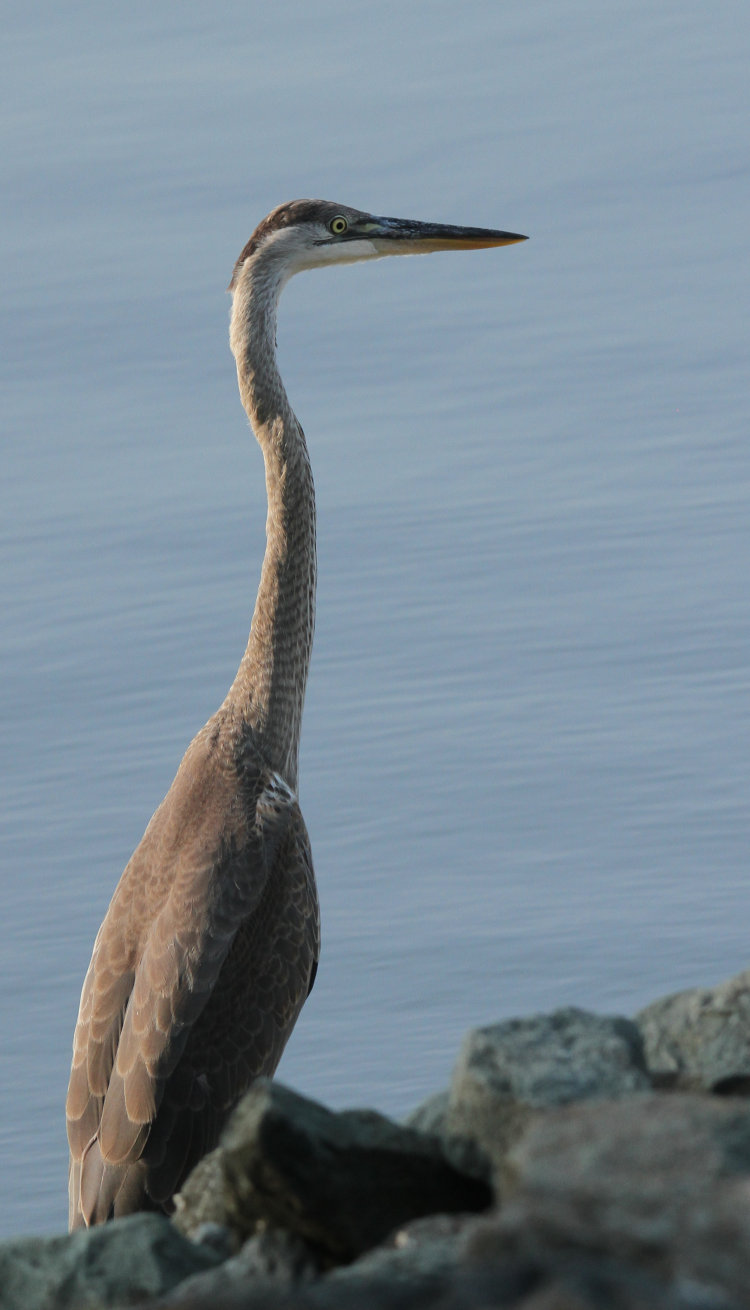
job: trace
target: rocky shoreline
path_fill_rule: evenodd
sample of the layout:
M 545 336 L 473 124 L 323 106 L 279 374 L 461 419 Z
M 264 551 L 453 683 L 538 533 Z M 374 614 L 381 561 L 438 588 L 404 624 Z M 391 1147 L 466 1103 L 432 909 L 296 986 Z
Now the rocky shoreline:
M 0 1309 L 8 1310 L 83 1310 L 136 1305 L 178 1310 L 488 1310 L 737 1310 L 750 1304 L 750 980 L 750 970 L 714 988 L 694 989 L 654 1002 L 632 1020 L 572 1009 L 501 1023 L 466 1034 L 450 1087 L 423 1104 L 401 1126 L 370 1110 L 333 1112 L 277 1083 L 258 1082 L 241 1101 L 218 1146 L 189 1177 L 172 1220 L 145 1214 L 67 1236 L 17 1239 L 0 1245 Z

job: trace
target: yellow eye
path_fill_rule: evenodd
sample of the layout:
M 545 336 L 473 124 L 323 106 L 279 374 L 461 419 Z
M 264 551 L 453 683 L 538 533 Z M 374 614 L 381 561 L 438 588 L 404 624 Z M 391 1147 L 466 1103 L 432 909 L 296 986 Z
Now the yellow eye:
M 347 231 L 348 226 L 348 222 L 345 217 L 340 215 L 333 218 L 329 224 L 329 229 L 332 234 L 340 236 Z

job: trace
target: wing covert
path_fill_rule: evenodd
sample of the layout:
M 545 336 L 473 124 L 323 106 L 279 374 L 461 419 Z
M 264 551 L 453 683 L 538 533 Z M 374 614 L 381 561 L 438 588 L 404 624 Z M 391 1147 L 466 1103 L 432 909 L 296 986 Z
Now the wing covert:
M 71 1188 L 87 1200 L 86 1208 L 100 1218 L 103 1192 L 118 1192 L 124 1170 L 140 1158 L 153 1134 L 155 1155 L 167 1155 L 156 1131 L 166 1087 L 173 1083 L 173 1094 L 163 1116 L 165 1131 L 169 1120 L 204 1113 L 210 1085 L 213 1094 L 224 1078 L 229 1092 L 236 1082 L 247 1084 L 247 1074 L 228 1078 L 220 1057 L 207 1048 L 206 1059 L 217 1066 L 213 1081 L 199 1067 L 193 1041 L 189 1078 L 174 1074 L 213 994 L 226 991 L 220 981 L 238 935 L 244 940 L 257 937 L 264 904 L 275 901 L 268 884 L 277 877 L 280 853 L 297 844 L 301 815 L 294 795 L 278 776 L 266 771 L 257 777 L 252 822 L 234 822 L 227 836 L 226 815 L 219 841 L 207 847 L 203 825 L 199 862 L 185 842 L 173 844 L 171 878 L 163 877 L 141 904 L 132 890 L 147 883 L 143 870 L 167 844 L 156 815 L 124 874 L 98 936 L 82 993 L 67 1104 L 71 1159 Z M 192 1158 L 202 1133 L 192 1130 L 182 1154 Z M 272 1055 L 279 1043 L 274 1034 L 265 1034 Z

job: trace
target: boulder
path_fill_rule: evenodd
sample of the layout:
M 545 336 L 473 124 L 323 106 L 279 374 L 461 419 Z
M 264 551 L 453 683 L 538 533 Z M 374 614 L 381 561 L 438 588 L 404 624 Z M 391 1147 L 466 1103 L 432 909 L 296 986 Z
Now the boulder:
M 630 1270 L 682 1298 L 691 1288 L 701 1304 L 750 1304 L 750 1109 L 745 1102 L 674 1093 L 645 1095 L 628 1101 L 569 1106 L 537 1118 L 510 1151 L 506 1164 L 508 1200 L 501 1213 L 475 1222 L 466 1241 L 465 1257 L 484 1266 L 515 1260 L 535 1260 L 560 1269 L 572 1263 L 606 1260 L 613 1269 Z
M 460 1158 L 456 1138 L 472 1141 L 496 1187 L 501 1187 L 504 1158 L 511 1145 L 520 1138 L 536 1113 L 570 1103 L 624 1097 L 649 1091 L 651 1084 L 644 1059 L 642 1039 L 637 1026 L 625 1018 L 599 1016 L 573 1007 L 551 1013 L 511 1020 L 467 1033 L 455 1068 L 442 1129 L 447 1155 L 454 1161 Z M 471 1161 L 464 1156 L 464 1167 L 471 1169 Z
M 241 1250 L 219 1266 L 188 1278 L 159 1303 L 167 1310 L 184 1310 L 197 1305 L 213 1308 L 225 1300 L 252 1295 L 271 1306 L 274 1297 L 284 1297 L 287 1291 L 315 1278 L 318 1272 L 317 1262 L 307 1246 L 301 1240 L 282 1230 L 273 1229 L 260 1232 L 246 1241 Z
M 276 1083 L 260 1080 L 250 1089 L 233 1113 L 211 1166 L 211 1221 L 227 1224 L 242 1239 L 265 1227 L 285 1229 L 315 1250 L 322 1265 L 348 1262 L 382 1241 L 392 1230 L 415 1218 L 431 1214 L 482 1210 L 492 1201 L 487 1185 L 462 1175 L 446 1162 L 438 1142 L 371 1111 L 332 1112 Z M 193 1184 L 189 1182 L 179 1202 L 179 1222 L 184 1231 L 191 1231 L 196 1218 L 192 1209 Z M 224 1198 L 217 1204 L 219 1189 L 215 1170 L 220 1166 Z M 197 1216 L 202 1223 L 208 1217 L 203 1207 Z
M 653 1002 L 637 1015 L 636 1020 L 643 1037 L 646 1060 L 656 1082 L 661 1086 L 700 1089 L 723 1094 L 747 1094 L 750 1090 L 750 971 L 745 971 L 713 988 L 693 988 Z
M 492 1171 L 487 1157 L 477 1142 L 470 1137 L 450 1132 L 448 1126 L 450 1095 L 447 1090 L 430 1097 L 418 1106 L 404 1121 L 405 1125 L 433 1139 L 438 1145 L 446 1161 L 460 1173 L 491 1185 Z
M 207 1226 L 227 1227 L 227 1214 L 225 1202 L 225 1182 L 222 1147 L 218 1147 L 201 1159 L 188 1177 L 181 1191 L 174 1197 L 175 1209 L 171 1220 L 182 1234 L 196 1242 Z M 242 1244 L 237 1235 L 232 1232 L 232 1242 L 235 1254 Z
M 468 1034 L 449 1091 L 432 1097 L 401 1127 L 371 1110 L 331 1111 L 275 1083 L 257 1082 L 238 1105 L 217 1148 L 200 1163 L 176 1200 L 175 1222 L 144 1214 L 62 1238 L 17 1240 L 0 1247 L 0 1310 L 65 1310 L 149 1304 L 152 1310 L 409 1310 L 674 1310 L 750 1310 L 750 1104 L 742 1094 L 750 1088 L 750 972 L 713 989 L 696 989 L 655 1003 L 640 1014 L 638 1024 L 572 1009 L 503 1023 Z M 493 1189 L 503 1206 L 490 1211 Z
M 163 1295 L 190 1275 L 216 1266 L 222 1258 L 207 1248 L 197 1247 L 180 1235 L 166 1218 L 152 1214 L 140 1214 L 107 1224 L 58 1237 L 17 1239 L 0 1245 L 0 1307 L 4 1310 L 85 1310 L 106 1306 L 130 1306 Z
M 445 1135 L 447 1118 L 449 1106 L 449 1093 L 447 1089 L 430 1096 L 405 1118 L 404 1122 L 406 1126 L 426 1135 L 440 1138 Z
M 416 1221 L 393 1233 L 383 1244 L 346 1266 L 338 1267 L 319 1278 L 308 1277 L 291 1285 L 284 1279 L 270 1278 L 256 1269 L 250 1251 L 259 1238 L 250 1239 L 239 1256 L 227 1264 L 234 1266 L 238 1278 L 227 1278 L 228 1266 L 190 1280 L 158 1304 L 161 1310 L 345 1310 L 420 1310 L 440 1305 L 453 1286 L 457 1273 L 458 1250 L 464 1233 L 475 1217 L 442 1215 Z M 460 1302 L 468 1308 L 474 1301 Z M 240 1271 L 247 1260 L 246 1274 Z
M 595 1247 L 548 1245 L 532 1232 L 525 1244 L 523 1226 L 499 1239 L 497 1220 L 489 1222 L 475 1216 L 440 1216 L 414 1222 L 393 1234 L 388 1241 L 351 1264 L 292 1287 L 254 1277 L 233 1285 L 221 1280 L 222 1270 L 191 1280 L 159 1305 L 159 1310 L 359 1310 L 494 1310 L 644 1310 L 741 1310 L 746 1301 L 727 1297 L 716 1288 L 687 1281 L 679 1288 L 668 1274 L 661 1276 L 628 1259 L 619 1260 Z
M 429 1310 L 746 1310 L 746 1302 L 727 1297 L 723 1293 L 689 1284 L 679 1288 L 628 1263 L 620 1263 L 593 1251 L 583 1251 L 565 1257 L 523 1256 L 504 1256 L 498 1261 L 479 1262 L 473 1272 L 465 1268 L 460 1270 L 447 1296 L 431 1306 Z
M 441 1214 L 418 1220 L 399 1229 L 386 1242 L 349 1265 L 335 1270 L 325 1279 L 326 1288 L 337 1300 L 331 1303 L 358 1307 L 371 1301 L 387 1306 L 401 1302 L 406 1305 L 434 1304 L 452 1283 L 457 1269 L 458 1255 L 466 1230 L 474 1221 L 474 1216 Z

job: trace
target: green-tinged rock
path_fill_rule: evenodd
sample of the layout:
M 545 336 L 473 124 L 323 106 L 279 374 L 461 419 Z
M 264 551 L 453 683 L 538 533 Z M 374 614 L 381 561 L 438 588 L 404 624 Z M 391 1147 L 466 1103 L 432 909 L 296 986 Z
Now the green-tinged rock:
M 498 1215 L 477 1221 L 468 1244 L 468 1256 L 482 1263 L 536 1258 L 553 1267 L 583 1259 L 604 1258 L 620 1269 L 637 1271 L 679 1294 L 692 1287 L 698 1304 L 730 1302 L 750 1306 L 750 1109 L 745 1102 L 674 1093 L 645 1095 L 626 1101 L 573 1105 L 538 1116 L 508 1155 L 506 1166 L 506 1203 Z
M 650 1090 L 651 1085 L 644 1059 L 641 1036 L 635 1024 L 625 1018 L 596 1015 L 579 1009 L 569 1008 L 470 1031 L 466 1036 L 453 1075 L 443 1129 L 451 1160 L 459 1159 L 454 1138 L 470 1141 L 486 1160 L 491 1177 L 498 1182 L 506 1153 L 537 1113 L 566 1104 L 625 1097 Z
M 88 1310 L 135 1305 L 163 1295 L 187 1277 L 220 1263 L 220 1255 L 186 1241 L 166 1218 L 151 1214 L 141 1214 L 60 1237 L 17 1239 L 0 1245 L 0 1310 Z
M 286 1229 L 318 1252 L 322 1265 L 345 1263 L 378 1244 L 393 1230 L 414 1219 L 430 1214 L 483 1210 L 492 1198 L 485 1184 L 466 1177 L 446 1162 L 438 1142 L 397 1124 L 371 1110 L 334 1112 L 275 1083 L 259 1080 L 242 1099 L 223 1134 L 218 1153 L 224 1180 L 224 1207 L 211 1206 L 212 1218 L 224 1223 L 238 1235 L 249 1235 L 263 1227 Z M 192 1190 L 189 1184 L 179 1203 L 179 1221 L 184 1231 L 190 1231 Z
M 750 971 L 745 971 L 712 988 L 693 988 L 655 1001 L 637 1014 L 636 1021 L 642 1033 L 646 1058 L 651 1073 L 662 1086 L 711 1091 L 723 1094 L 747 1094 L 750 1090 Z

